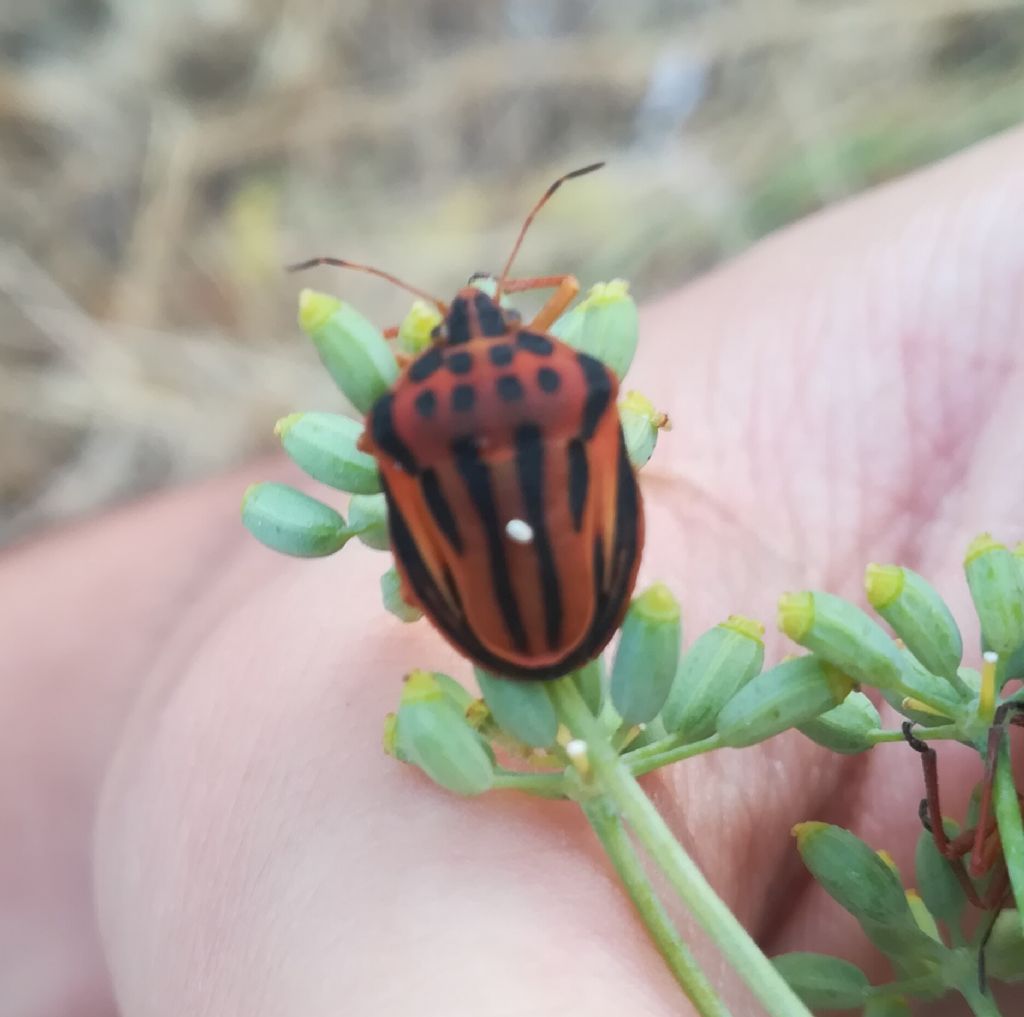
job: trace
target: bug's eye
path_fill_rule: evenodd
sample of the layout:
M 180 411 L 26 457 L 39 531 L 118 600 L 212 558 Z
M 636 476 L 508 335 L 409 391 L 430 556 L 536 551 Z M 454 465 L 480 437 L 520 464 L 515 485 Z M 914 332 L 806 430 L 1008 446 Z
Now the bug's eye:
M 432 339 L 438 342 L 446 341 L 448 337 L 446 323 L 443 321 L 437 324 L 431 331 L 430 335 Z

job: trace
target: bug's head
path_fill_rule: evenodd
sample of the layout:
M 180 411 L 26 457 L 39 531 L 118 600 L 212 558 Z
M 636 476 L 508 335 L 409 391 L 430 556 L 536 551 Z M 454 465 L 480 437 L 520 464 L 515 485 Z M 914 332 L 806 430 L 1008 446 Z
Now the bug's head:
M 501 307 L 493 298 L 474 286 L 470 285 L 459 290 L 450 304 L 444 320 L 438 327 L 436 335 L 437 340 L 448 345 L 454 345 L 468 342 L 472 339 L 502 337 L 520 320 L 518 312 Z

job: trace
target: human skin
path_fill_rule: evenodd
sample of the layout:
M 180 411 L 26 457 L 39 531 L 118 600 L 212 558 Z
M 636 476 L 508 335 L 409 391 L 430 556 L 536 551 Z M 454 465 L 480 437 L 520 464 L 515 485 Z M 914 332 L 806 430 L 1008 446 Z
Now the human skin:
M 0 562 L 0 844 L 0 1012 L 5 1017 L 110 1017 L 116 1003 L 124 1017 L 322 1015 L 673 1014 L 688 1013 L 574 805 L 497 792 L 475 800 L 455 799 L 380 751 L 381 718 L 397 702 L 402 674 L 419 665 L 465 677 L 468 669 L 425 623 L 404 627 L 381 609 L 375 590 L 386 559 L 359 546 L 314 564 L 276 557 L 241 530 L 237 505 L 249 481 L 294 473 L 276 460 L 206 484 L 162 495 L 9 551 Z M 932 579 L 963 624 L 969 665 L 978 642 L 960 564 L 967 541 L 982 529 L 1014 541 L 1024 534 L 1024 135 L 1020 130 L 786 230 L 697 282 L 643 310 L 640 353 L 629 380 L 673 419 L 643 477 L 649 548 L 640 583 L 662 578 L 680 596 L 690 636 L 737 611 L 771 623 L 782 591 L 819 587 L 862 601 L 863 567 L 870 561 L 899 561 Z M 644 781 L 717 890 L 769 953 L 802 948 L 838 953 L 885 977 L 858 926 L 806 876 L 788 831 L 799 820 L 839 822 L 893 855 L 910 882 L 921 780 L 919 759 L 901 743 L 840 758 L 791 733 L 754 748 L 691 759 Z M 946 811 L 959 817 L 980 766 L 966 749 L 939 747 Z M 698 952 L 741 1016 L 760 1012 L 703 944 Z M 928 1014 L 965 1013 L 955 999 Z M 770 638 L 769 660 L 785 651 Z

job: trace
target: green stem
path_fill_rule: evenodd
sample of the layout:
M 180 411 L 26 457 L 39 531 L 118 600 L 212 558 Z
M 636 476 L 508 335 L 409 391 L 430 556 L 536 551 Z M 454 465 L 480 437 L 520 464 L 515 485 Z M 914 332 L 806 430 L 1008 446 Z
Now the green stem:
M 924 740 L 953 740 L 964 737 L 960 728 L 957 724 L 945 724 L 940 726 L 930 727 L 914 726 L 912 734 Z M 881 730 L 876 732 L 869 732 L 865 737 L 874 744 L 897 742 L 905 740 L 902 730 Z
M 662 870 L 694 917 L 720 949 L 727 960 L 772 1017 L 812 1017 L 808 1010 L 709 884 L 696 864 L 684 850 L 626 766 L 614 751 L 571 680 L 560 679 L 548 685 L 551 699 L 562 720 L 576 736 L 584 739 L 596 787 L 610 796 L 648 854 Z
M 962 986 L 958 990 L 967 1003 L 974 1017 L 1001 1017 L 1000 1011 L 995 1001 L 991 995 L 982 993 L 976 984 L 972 983 Z
M 514 790 L 546 798 L 564 798 L 566 794 L 564 776 L 560 773 L 542 773 L 518 772 L 499 770 L 495 774 L 492 787 L 496 789 Z
M 1024 921 L 1024 852 L 1024 829 L 1012 766 L 1008 733 L 1005 727 L 1000 734 L 994 775 L 993 804 L 1004 856 L 1020 921 Z
M 639 776 L 667 765 L 705 753 L 721 747 L 721 743 L 718 735 L 714 734 L 697 742 L 685 743 L 675 736 L 671 736 L 646 745 L 625 754 L 622 759 L 634 776 Z
M 657 897 L 614 804 L 607 795 L 600 795 L 582 802 L 586 816 L 606 851 L 655 944 L 679 984 L 702 1017 L 730 1017 L 730 1012 L 716 993 L 671 921 Z

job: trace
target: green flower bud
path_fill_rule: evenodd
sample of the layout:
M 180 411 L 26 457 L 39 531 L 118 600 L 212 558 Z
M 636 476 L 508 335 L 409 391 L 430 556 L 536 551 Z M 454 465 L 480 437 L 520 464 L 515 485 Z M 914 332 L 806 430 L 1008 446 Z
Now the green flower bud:
M 683 656 L 661 716 L 667 731 L 677 734 L 687 741 L 695 741 L 708 737 L 714 732 L 719 711 L 759 672 L 763 663 L 764 649 L 763 641 L 764 627 L 759 622 L 739 616 L 732 617 L 699 636 Z
M 945 679 L 940 679 L 922 665 L 918 659 L 905 648 L 896 648 L 904 664 L 902 679 L 903 687 L 900 691 L 881 689 L 882 696 L 891 706 L 905 717 L 922 726 L 943 726 L 958 716 L 963 709 L 961 702 L 955 703 L 949 698 L 949 687 Z M 970 688 L 961 682 L 961 686 L 970 699 Z M 932 702 L 937 703 L 935 707 L 927 704 Z M 944 703 L 944 709 L 937 708 Z
M 919 894 L 913 890 L 907 890 L 905 895 L 912 915 L 919 929 L 936 942 L 943 943 L 935 918 Z
M 1004 909 L 996 919 L 985 952 L 986 970 L 991 977 L 1002 982 L 1012 983 L 1024 980 L 1024 933 L 1019 913 L 1014 909 Z
M 384 494 L 370 494 L 368 495 L 353 495 L 349 503 L 349 530 L 368 546 L 376 550 L 388 550 L 390 546 L 387 517 L 387 508 Z
M 865 585 L 869 602 L 890 625 L 912 654 L 932 673 L 955 681 L 963 650 L 961 634 L 950 610 L 934 588 L 915 572 L 899 566 L 871 564 L 866 570 Z
M 965 559 L 965 571 L 972 598 L 980 621 L 985 647 L 1008 657 L 1024 643 L 1024 572 L 1018 557 L 987 534 L 982 534 L 970 544 Z
M 337 489 L 357 494 L 374 494 L 381 490 L 376 464 L 373 457 L 359 450 L 357 443 L 363 431 L 361 423 L 341 415 L 317 412 L 292 414 L 278 421 L 274 428 L 290 458 L 314 479 Z
M 548 696 L 544 682 L 516 680 L 498 677 L 478 667 L 473 670 L 484 700 L 497 724 L 509 735 L 528 746 L 546 748 L 554 744 L 558 728 L 558 720 L 553 706 Z
M 651 586 L 632 601 L 625 618 L 611 673 L 610 690 L 613 705 L 625 723 L 631 725 L 651 721 L 662 708 L 670 691 L 678 664 L 681 636 L 680 608 L 676 599 L 665 585 L 659 583 Z
M 871 987 L 867 976 L 853 964 L 835 957 L 811 952 L 793 952 L 772 957 L 771 962 L 806 1006 L 813 1009 L 832 1010 L 845 1010 L 862 1006 L 866 1000 Z
M 464 714 L 468 711 L 472 704 L 476 701 L 471 692 L 460 683 L 446 674 L 436 672 L 432 674 L 441 689 L 457 709 Z
M 670 425 L 667 415 L 656 410 L 653 403 L 645 396 L 636 391 L 630 391 L 618 404 L 619 415 L 627 450 L 631 463 L 638 469 L 644 466 L 652 456 L 657 440 L 659 430 L 668 430 Z
M 912 1017 L 912 1012 L 909 1005 L 903 996 L 878 996 L 868 1000 L 863 1009 L 862 1017 Z
M 826 892 L 859 921 L 865 920 L 904 929 L 916 928 L 899 876 L 882 857 L 848 830 L 822 822 L 803 822 L 793 827 L 798 849 L 806 866 Z
M 399 327 L 397 337 L 398 347 L 402 352 L 412 356 L 417 356 L 434 344 L 433 330 L 443 321 L 440 311 L 434 304 L 421 300 L 416 300 Z
M 329 555 L 339 550 L 352 535 L 338 511 L 287 485 L 267 482 L 250 486 L 245 493 L 242 503 L 242 521 L 251 534 L 268 547 L 283 553 L 299 557 L 317 557 Z
M 629 294 L 629 284 L 619 278 L 606 283 L 598 283 L 592 287 L 587 297 L 555 322 L 550 332 L 573 347 L 600 359 L 621 379 L 625 376 L 636 352 L 638 341 L 638 314 L 634 300 Z
M 810 650 L 859 682 L 906 696 L 913 696 L 915 691 L 907 676 L 909 668 L 907 659 L 883 629 L 857 607 L 839 597 L 824 592 L 803 592 L 783 595 L 779 602 L 778 627 L 794 641 Z M 959 703 L 950 698 L 948 685 L 934 677 L 928 694 L 931 700 L 948 702 L 951 711 L 958 710 Z
M 330 296 L 307 289 L 302 291 L 299 300 L 299 325 L 312 339 L 324 365 L 339 388 L 357 409 L 366 414 L 377 399 L 391 388 L 398 376 L 398 365 L 392 352 L 378 329 L 352 307 Z
M 408 677 L 403 688 L 397 719 L 396 750 L 421 769 L 437 784 L 459 795 L 477 795 L 489 789 L 493 782 L 493 763 L 479 737 L 434 675 L 425 671 L 414 671 Z
M 419 620 L 422 616 L 422 611 L 417 607 L 406 602 L 401 593 L 402 587 L 401 579 L 395 568 L 391 568 L 381 576 L 380 583 L 383 603 L 386 609 L 402 621 L 408 623 Z
M 585 665 L 573 674 L 573 678 L 589 710 L 596 716 L 601 709 L 603 697 L 604 675 L 603 659 L 599 657 Z
M 874 747 L 874 742 L 870 736 L 882 729 L 880 715 L 868 697 L 859 691 L 853 691 L 837 706 L 814 719 L 797 727 L 803 734 L 820 745 L 840 754 L 856 754 Z
M 853 680 L 828 663 L 813 656 L 807 656 L 783 662 L 763 673 L 740 690 L 719 712 L 716 721 L 716 730 L 723 744 L 735 748 L 756 744 L 798 725 L 804 724 L 840 704 L 854 687 Z

